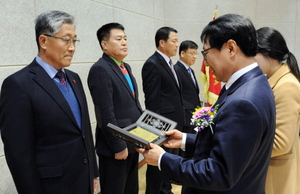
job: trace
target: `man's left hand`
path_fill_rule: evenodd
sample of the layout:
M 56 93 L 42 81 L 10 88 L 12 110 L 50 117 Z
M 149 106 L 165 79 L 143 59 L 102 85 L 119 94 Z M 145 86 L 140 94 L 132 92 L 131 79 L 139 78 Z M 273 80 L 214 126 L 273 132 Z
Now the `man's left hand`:
M 98 178 L 95 178 L 94 181 L 94 193 L 98 193 L 97 192 L 99 189 L 99 184 L 100 186 Z

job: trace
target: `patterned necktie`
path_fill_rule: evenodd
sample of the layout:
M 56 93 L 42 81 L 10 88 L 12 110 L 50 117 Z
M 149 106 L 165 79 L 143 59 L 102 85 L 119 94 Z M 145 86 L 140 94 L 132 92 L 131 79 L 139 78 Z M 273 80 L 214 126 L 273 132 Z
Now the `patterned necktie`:
M 191 79 L 193 80 L 195 87 L 196 85 L 195 79 L 192 72 L 192 70 L 189 66 L 188 71 L 189 75 L 190 73 Z
M 66 86 L 66 80 L 64 74 L 64 72 L 60 71 L 58 71 L 56 75 L 56 76 L 60 81 L 60 83 L 64 86 Z
M 179 85 L 178 78 L 176 73 L 174 69 L 174 66 L 171 59 L 170 58 L 169 65 L 170 63 L 170 68 L 176 80 L 178 87 Z
M 125 63 L 121 63 L 121 65 L 119 66 L 128 83 L 128 84 L 133 95 L 134 97 L 135 95 L 135 93 L 133 85 L 131 79 L 127 70 L 124 64 Z

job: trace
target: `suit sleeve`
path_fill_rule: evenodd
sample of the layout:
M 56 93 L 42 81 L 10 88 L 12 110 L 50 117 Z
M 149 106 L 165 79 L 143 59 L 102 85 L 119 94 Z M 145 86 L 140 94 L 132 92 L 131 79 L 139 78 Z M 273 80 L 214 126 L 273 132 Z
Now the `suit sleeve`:
M 147 61 L 144 65 L 142 69 L 143 89 L 145 96 L 145 103 L 146 109 L 150 110 L 159 114 L 160 114 L 160 101 L 161 79 L 161 75 L 154 61 Z
M 107 126 L 108 123 L 111 123 L 115 125 L 118 125 L 116 118 L 114 113 L 113 88 L 112 80 L 113 78 L 108 70 L 102 66 L 96 64 L 91 68 L 88 79 L 88 83 L 92 98 L 94 103 L 96 114 L 98 126 L 101 130 L 97 133 L 102 133 L 107 141 L 110 147 L 114 153 L 118 153 L 122 151 L 127 148 L 126 142 L 118 138 L 113 136 L 111 132 Z
M 259 147 L 264 131 L 265 124 L 261 118 L 263 117 L 258 109 L 249 100 L 235 100 L 223 106 L 219 111 L 212 142 L 212 149 L 209 149 L 209 157 L 205 157 L 201 160 L 187 159 L 167 153 L 164 154 L 161 160 L 161 169 L 163 173 L 171 179 L 184 184 L 182 185 L 208 190 L 227 190 L 233 187 L 238 181 L 245 171 L 252 160 Z M 210 133 L 210 130 L 206 129 L 202 132 Z M 196 147 L 195 150 L 200 149 Z
M 13 77 L 8 77 L 3 83 L 1 92 L 0 105 L 0 124 L 1 134 L 4 145 L 4 149 L 7 163 L 10 170 L 18 192 L 36 194 L 43 193 L 37 169 L 35 149 L 35 135 L 34 114 L 32 108 L 31 101 L 24 88 L 29 84 L 17 82 Z
M 186 140 L 185 151 L 186 155 L 193 156 L 195 148 L 196 134 L 191 134 L 187 133 L 186 136 Z
M 299 127 L 298 125 L 299 123 L 300 99 L 299 96 L 300 89 L 299 82 L 287 77 L 283 77 L 284 82 L 279 82 L 273 90 L 275 98 L 276 106 L 276 127 L 275 136 L 272 153 L 271 157 L 281 156 L 289 153 L 292 149 L 294 141 L 298 141 Z

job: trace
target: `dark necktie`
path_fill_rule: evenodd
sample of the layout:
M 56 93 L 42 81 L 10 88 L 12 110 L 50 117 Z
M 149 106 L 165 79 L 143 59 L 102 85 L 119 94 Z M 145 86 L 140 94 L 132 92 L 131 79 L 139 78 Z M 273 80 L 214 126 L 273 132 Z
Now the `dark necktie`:
M 226 90 L 225 84 L 222 88 L 217 101 L 213 106 L 214 107 L 218 104 L 223 103 L 223 102 L 227 95 L 228 91 L 229 90 Z
M 226 89 L 225 85 L 224 85 L 221 90 L 219 94 L 220 97 L 226 90 Z
M 170 68 L 174 76 L 178 86 L 179 86 L 179 84 L 176 72 L 175 71 L 174 66 L 171 59 L 170 58 L 169 65 L 170 63 Z
M 194 84 L 195 85 L 196 85 L 194 77 L 192 71 L 192 70 L 189 66 L 188 71 L 190 75 L 192 80 L 193 80 Z
M 66 78 L 65 80 L 64 72 L 60 71 L 58 71 L 56 75 L 56 77 L 60 80 L 60 84 L 63 84 L 61 85 L 66 86 Z

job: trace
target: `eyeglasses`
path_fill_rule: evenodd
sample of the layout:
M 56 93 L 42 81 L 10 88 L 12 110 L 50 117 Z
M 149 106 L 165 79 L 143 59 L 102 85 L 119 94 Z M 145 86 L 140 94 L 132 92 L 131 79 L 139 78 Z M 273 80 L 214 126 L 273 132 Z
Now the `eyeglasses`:
M 70 46 L 72 42 L 74 45 L 74 46 L 80 42 L 80 40 L 76 39 L 61 38 L 59 37 L 54 36 L 47 34 L 43 34 L 43 35 L 54 38 L 59 39 L 64 41 L 65 45 L 66 46 Z
M 211 49 L 215 47 L 211 47 L 209 48 L 202 51 L 201 52 L 202 56 L 203 54 L 203 58 L 207 60 L 207 53 L 204 53 Z
M 196 52 L 186 52 L 192 56 L 197 56 L 199 54 Z

